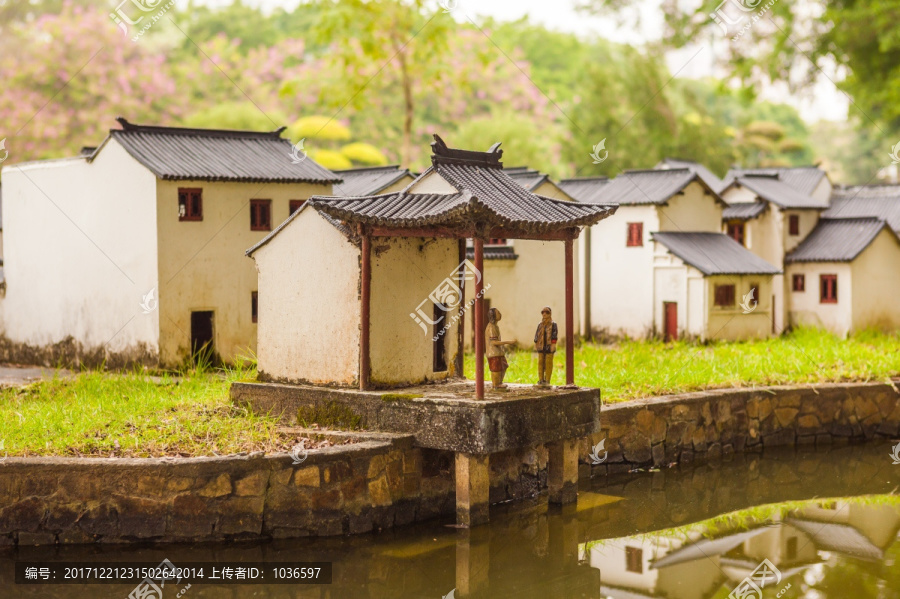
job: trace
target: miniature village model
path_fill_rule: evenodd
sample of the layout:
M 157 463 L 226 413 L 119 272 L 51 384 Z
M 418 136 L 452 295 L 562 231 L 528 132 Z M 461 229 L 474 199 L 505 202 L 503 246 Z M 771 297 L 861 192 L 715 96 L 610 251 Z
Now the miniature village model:
M 550 500 L 562 503 L 574 501 L 577 476 L 576 441 L 599 429 L 599 390 L 576 388 L 574 361 L 574 241 L 582 229 L 613 215 L 616 206 L 571 202 L 532 194 L 503 172 L 499 143 L 486 152 L 450 149 L 435 135 L 431 166 L 401 191 L 358 197 L 315 196 L 268 236 L 246 252 L 255 260 L 259 276 L 258 383 L 235 383 L 232 397 L 257 409 L 290 415 L 304 409 L 321 410 L 327 406 L 332 414 L 353 414 L 365 427 L 379 431 L 412 433 L 421 446 L 456 452 L 457 513 L 460 524 L 473 525 L 487 520 L 489 454 L 539 444 L 548 444 Z M 533 385 L 504 385 L 498 375 L 489 394 L 484 384 L 486 358 L 493 358 L 492 372 L 502 372 L 497 311 L 489 324 L 484 308 L 484 243 L 493 238 L 557 241 L 565 246 L 566 301 L 564 308 L 565 387 L 549 386 L 558 333 L 547 308 L 534 339 L 541 364 Z M 463 377 L 463 337 L 466 318 L 475 318 L 475 382 Z M 467 243 L 473 241 L 473 261 L 466 260 Z

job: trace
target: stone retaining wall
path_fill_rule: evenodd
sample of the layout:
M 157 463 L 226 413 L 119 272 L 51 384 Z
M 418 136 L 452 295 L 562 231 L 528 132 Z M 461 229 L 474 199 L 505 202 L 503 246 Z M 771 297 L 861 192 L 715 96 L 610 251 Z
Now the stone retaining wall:
M 687 463 L 697 459 L 712 459 L 735 452 L 756 451 L 769 447 L 831 444 L 885 437 L 896 437 L 900 431 L 900 391 L 894 381 L 890 383 L 845 383 L 798 387 L 716 390 L 644 399 L 603 406 L 601 413 L 601 431 L 582 441 L 581 455 L 585 456 L 580 473 L 582 477 L 619 473 L 640 467 Z M 606 438 L 607 459 L 601 465 L 590 465 L 588 458 L 591 446 Z

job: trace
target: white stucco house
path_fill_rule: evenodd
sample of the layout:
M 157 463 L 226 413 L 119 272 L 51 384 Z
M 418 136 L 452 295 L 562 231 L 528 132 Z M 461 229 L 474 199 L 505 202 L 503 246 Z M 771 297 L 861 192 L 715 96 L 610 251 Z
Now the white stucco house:
M 722 212 L 726 205 L 697 172 L 686 167 L 625 172 L 614 179 L 572 179 L 561 182 L 562 188 L 581 202 L 603 202 L 618 205 L 617 218 L 592 226 L 589 257 L 583 257 L 590 280 L 584 287 L 585 304 L 590 301 L 590 321 L 593 329 L 613 336 L 678 338 L 685 336 L 706 339 L 740 339 L 771 334 L 769 293 L 773 277 L 781 269 L 761 259 L 721 233 Z M 755 290 L 755 309 L 746 314 L 739 305 L 752 286 Z
M 896 307 L 900 293 L 900 239 L 897 234 L 885 220 L 875 217 L 848 218 L 838 219 L 822 218 L 809 236 L 785 257 L 785 277 L 789 285 L 788 316 L 790 324 L 821 327 L 842 336 L 870 328 L 889 331 L 900 329 L 900 310 Z
M 112 130 L 99 146 L 72 158 L 4 165 L 2 222 L 7 225 L 3 241 L 6 294 L 0 300 L 0 361 L 120 365 L 131 363 L 176 365 L 205 347 L 227 361 L 256 350 L 256 272 L 242 254 L 313 194 L 329 194 L 340 178 L 308 158 L 294 159 L 290 142 L 281 136 L 282 129 L 272 132 L 210 130 L 136 125 L 119 118 L 121 128 Z
M 821 213 L 828 208 L 832 185 L 824 171 L 815 167 L 798 167 L 781 169 L 731 170 L 727 176 L 721 195 L 728 204 L 722 215 L 722 231 L 755 254 L 773 265 L 783 266 L 786 255 L 800 244 L 815 227 Z M 787 283 L 779 274 L 773 282 L 772 295 L 769 299 L 773 307 L 775 330 L 780 333 L 789 323 L 786 314 Z

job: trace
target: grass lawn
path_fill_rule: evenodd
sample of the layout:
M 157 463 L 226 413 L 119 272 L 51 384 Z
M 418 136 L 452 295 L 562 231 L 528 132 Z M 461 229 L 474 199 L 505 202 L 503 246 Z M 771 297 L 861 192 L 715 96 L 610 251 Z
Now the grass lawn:
M 75 376 L 36 383 L 24 388 L 0 388 L 0 456 L 49 455 L 106 457 L 190 456 L 236 453 L 244 451 L 287 452 L 301 439 L 279 432 L 275 418 L 253 415 L 231 404 L 228 393 L 232 380 L 254 378 L 255 371 L 241 368 L 222 372 L 193 371 L 176 378 L 166 375 L 154 378 L 142 373 L 115 374 L 86 371 Z M 622 401 L 633 398 L 712 388 L 852 380 L 885 380 L 900 373 L 900 336 L 865 332 L 846 340 L 815 330 L 798 330 L 782 338 L 751 342 L 698 344 L 624 341 L 613 345 L 584 344 L 576 349 L 576 383 L 601 388 L 605 402 Z M 537 365 L 530 351 L 511 352 L 508 382 L 534 383 Z M 564 384 L 564 353 L 556 356 L 553 383 Z M 474 357 L 466 356 L 466 374 L 473 379 Z
M 900 335 L 864 332 L 845 340 L 819 330 L 800 329 L 779 338 L 736 343 L 713 342 L 706 345 L 686 342 L 664 343 L 660 341 L 624 341 L 611 345 L 583 344 L 575 350 L 576 384 L 600 388 L 605 402 L 617 402 L 642 397 L 715 388 L 820 382 L 881 380 L 900 375 Z M 533 383 L 537 381 L 537 361 L 529 350 L 508 353 L 509 368 L 505 381 L 516 383 Z M 559 350 L 554 361 L 553 384 L 565 384 L 565 353 Z M 474 378 L 475 364 L 473 355 L 466 356 L 465 370 L 467 377 Z

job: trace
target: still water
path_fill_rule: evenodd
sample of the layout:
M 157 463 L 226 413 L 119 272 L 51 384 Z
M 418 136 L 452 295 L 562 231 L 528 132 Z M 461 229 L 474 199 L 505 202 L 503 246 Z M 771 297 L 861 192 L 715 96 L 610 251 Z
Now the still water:
M 900 465 L 893 464 L 888 443 L 814 451 L 784 451 L 738 456 L 724 462 L 633 474 L 608 481 L 585 481 L 575 508 L 548 508 L 542 496 L 528 503 L 492 507 L 490 525 L 470 531 L 458 530 L 442 522 L 348 538 L 313 539 L 220 545 L 47 547 L 0 551 L 0 597 L 53 599 L 158 598 L 156 594 L 132 594 L 135 585 L 14 585 L 14 561 L 93 561 L 105 563 L 158 562 L 168 558 L 172 564 L 306 561 L 333 562 L 333 583 L 326 585 L 223 585 L 206 581 L 180 585 L 166 583 L 161 599 L 338 598 L 602 598 L 635 599 L 658 597 L 670 599 L 781 598 L 900 599 L 900 494 Z

